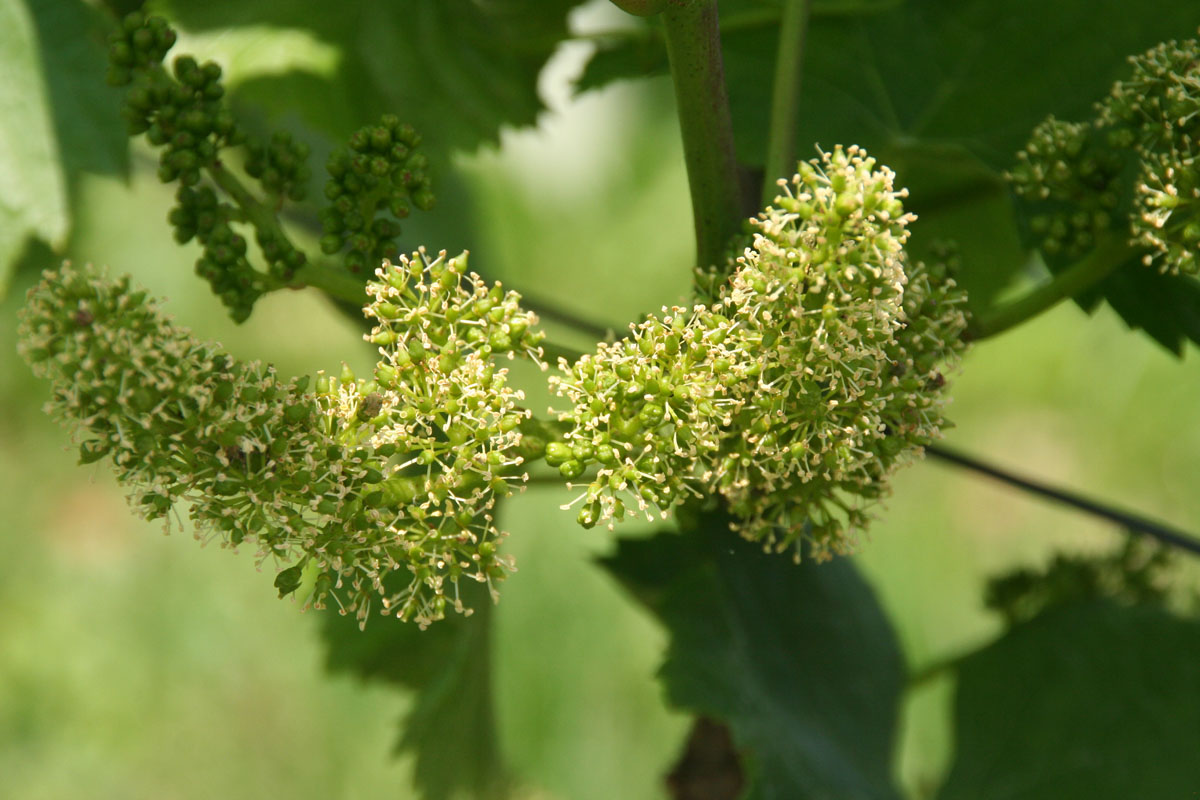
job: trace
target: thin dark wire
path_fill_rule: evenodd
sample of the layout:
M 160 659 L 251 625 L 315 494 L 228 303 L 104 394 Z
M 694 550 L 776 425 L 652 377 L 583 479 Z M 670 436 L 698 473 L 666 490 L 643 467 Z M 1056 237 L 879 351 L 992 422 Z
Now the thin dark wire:
M 1140 516 L 1110 507 L 1072 492 L 1047 486 L 1005 471 L 953 450 L 937 445 L 931 445 L 924 448 L 928 454 L 938 459 L 988 476 L 1026 491 L 1072 507 L 1117 524 L 1130 531 L 1147 535 L 1164 543 L 1195 554 L 1200 554 L 1200 540 L 1179 530 Z

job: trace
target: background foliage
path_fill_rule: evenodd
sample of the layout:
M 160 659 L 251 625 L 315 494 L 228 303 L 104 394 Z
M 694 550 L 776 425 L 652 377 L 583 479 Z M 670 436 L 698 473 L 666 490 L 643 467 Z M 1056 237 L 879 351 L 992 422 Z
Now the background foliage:
M 768 559 L 737 542 L 644 529 L 581 532 L 558 507 L 566 492 L 535 488 L 504 509 L 519 567 L 489 622 L 431 630 L 357 628 L 297 614 L 249 564 L 133 521 L 105 471 L 75 468 L 63 434 L 37 412 L 44 390 L 14 356 L 14 312 L 40 267 L 64 256 L 110 264 L 165 296 L 177 319 L 243 357 L 273 360 L 284 374 L 371 363 L 354 325 L 311 293 L 269 296 L 246 325 L 234 327 L 190 272 L 196 252 L 173 244 L 164 217 L 172 192 L 155 182 L 152 157 L 126 145 L 112 91 L 103 86 L 103 10 L 66 0 L 0 7 L 0 61 L 12 78 L 0 92 L 0 275 L 15 275 L 0 312 L 0 519 L 0 790 L 14 797 L 60 797 L 86 785 L 95 797 L 405 796 L 411 784 L 433 798 L 463 791 L 563 798 L 658 797 L 694 710 L 729 721 L 762 797 L 1175 797 L 1196 788 L 1200 645 L 1193 616 L 1086 599 L 1004 633 L 1001 617 L 982 608 L 984 578 L 1013 567 L 1044 564 L 1056 549 L 1093 554 L 1119 545 L 1116 533 L 929 463 L 907 471 L 860 557 L 821 567 Z M 420 126 L 433 150 L 439 210 L 406 223 L 405 244 L 473 248 L 473 267 L 614 327 L 687 294 L 691 221 L 668 85 L 660 79 L 630 83 L 615 78 L 660 72 L 659 36 L 598 4 L 574 16 L 575 29 L 603 30 L 596 59 L 582 43 L 565 46 L 537 91 L 542 64 L 559 49 L 573 3 L 557 1 L 356 3 L 326 13 L 282 1 L 163 5 L 185 31 L 181 46 L 226 65 L 237 109 L 252 127 L 284 126 L 311 144 L 319 164 L 340 137 L 389 110 Z M 1122 3 L 850 3 L 816 2 L 798 149 L 851 141 L 869 146 L 912 187 L 917 236 L 960 236 L 974 303 L 984 304 L 1032 277 L 998 173 L 1043 115 L 1082 116 L 1134 51 L 1194 31 L 1200 15 L 1190 3 L 1161 1 L 1135 15 Z M 1187 413 L 1200 387 L 1190 356 L 1181 363 L 1124 325 L 1139 325 L 1174 351 L 1198 337 L 1195 282 L 1125 269 L 1092 319 L 1066 306 L 972 352 L 956 382 L 949 442 L 1192 527 L 1200 520 L 1200 422 Z M 777 3 L 722 2 L 739 150 L 753 164 L 761 148 Z M 928 665 L 974 650 L 959 671 L 906 683 Z M 564 81 L 578 72 L 584 94 L 568 102 Z M 1196 586 L 1195 567 L 1185 565 L 1176 586 Z M 556 112 L 537 117 L 548 95 Z

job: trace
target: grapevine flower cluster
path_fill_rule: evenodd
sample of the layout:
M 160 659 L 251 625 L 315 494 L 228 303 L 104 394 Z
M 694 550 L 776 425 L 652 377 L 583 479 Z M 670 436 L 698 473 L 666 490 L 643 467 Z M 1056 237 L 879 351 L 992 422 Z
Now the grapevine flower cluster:
M 110 37 L 108 81 L 113 85 L 128 87 L 122 110 L 130 135 L 146 134 L 149 143 L 163 148 L 159 164 L 159 177 L 164 183 L 178 180 L 187 187 L 200 182 L 202 167 L 213 160 L 221 147 L 240 143 L 244 138 L 222 101 L 224 89 L 220 81 L 222 70 L 215 62 L 199 63 L 190 56 L 178 57 L 168 73 L 163 62 L 177 35 L 161 17 L 145 17 L 136 12 L 127 16 Z
M 495 526 L 494 504 L 526 481 L 521 425 L 530 413 L 518 406 L 525 396 L 507 385 L 507 371 L 494 365 L 496 356 L 541 358 L 535 315 L 520 309 L 518 296 L 467 272 L 467 254 L 448 259 L 444 252 L 432 259 L 422 250 L 393 263 L 385 262 L 367 288 L 371 300 L 363 311 L 376 324 L 365 338 L 378 346 L 381 357 L 372 380 L 357 380 L 345 370 L 338 380 L 321 375 L 316 387 L 329 433 L 346 447 L 365 447 L 375 455 L 373 466 L 380 478 L 370 522 L 396 543 L 417 579 L 397 593 L 388 592 L 380 575 L 374 587 L 382 592 L 381 611 L 423 623 L 443 617 L 447 603 L 463 613 L 457 582 L 464 576 L 492 586 L 514 567 L 496 551 L 504 534 Z
M 772 550 L 823 559 L 852 550 L 894 473 L 942 434 L 947 379 L 965 347 L 965 296 L 952 279 L 953 258 L 911 263 L 904 252 L 912 220 L 892 172 L 856 146 L 840 147 L 801 164 L 751 226 L 750 243 L 721 268 L 701 272 L 693 304 L 665 308 L 570 364 L 563 358 L 549 385 L 566 403 L 553 422 L 534 419 L 499 360 L 528 357 L 544 369 L 541 332 L 518 296 L 468 270 L 468 254 L 398 253 L 399 219 L 435 203 L 418 133 L 391 115 L 358 131 L 329 157 L 321 249 L 357 275 L 376 265 L 363 308 L 380 359 L 369 378 L 350 371 L 282 381 L 271 366 L 240 362 L 171 323 L 145 293 L 90 267 L 51 269 L 31 291 L 20 321 L 20 353 L 54 387 L 49 410 L 73 426 L 82 463 L 109 459 L 139 514 L 168 523 L 185 507 L 199 539 L 255 548 L 259 564 L 272 563 L 280 596 L 298 593 L 314 608 L 332 604 L 365 623 L 373 610 L 426 626 L 452 612 L 470 614 L 459 587 L 464 579 L 495 588 L 516 566 L 502 551 L 496 504 L 528 482 L 528 463 L 542 458 L 580 492 L 570 504 L 583 527 L 669 513 L 683 502 L 720 500 L 735 532 Z M 1052 266 L 1083 258 L 1130 213 L 1130 247 L 1163 271 L 1200 275 L 1200 182 L 1195 149 L 1200 130 L 1200 43 L 1166 43 L 1132 59 L 1132 77 L 1115 85 L 1090 122 L 1045 121 L 1035 129 L 1009 177 L 1033 236 Z M 130 132 L 161 148 L 159 178 L 181 184 L 169 217 L 179 243 L 197 240 L 204 249 L 196 268 L 240 320 L 262 292 L 287 284 L 306 263 L 274 216 L 283 202 L 303 200 L 309 180 L 308 148 L 284 133 L 249 143 L 225 106 L 220 67 L 183 56 L 163 66 L 177 36 L 160 17 L 128 16 L 111 38 L 109 80 L 128 89 L 124 109 Z M 245 144 L 244 171 L 270 200 L 263 204 L 221 163 L 222 150 Z M 251 225 L 268 269 L 256 271 L 236 225 Z M 1023 578 L 999 590 L 1015 603 L 1025 603 Z
M 1149 250 L 1143 261 L 1164 271 L 1200 275 L 1200 170 L 1196 167 L 1197 141 L 1200 131 L 1200 43 L 1194 40 L 1166 42 L 1131 60 L 1134 68 L 1130 80 L 1117 83 L 1103 107 L 1104 119 L 1128 131 L 1118 143 L 1133 147 L 1140 157 L 1132 228 L 1135 241 Z
M 806 162 L 755 224 L 754 243 L 738 258 L 733 278 L 712 304 L 670 309 L 633 327 L 630 336 L 580 359 L 551 384 L 574 405 L 559 416 L 570 427 L 562 443 L 549 446 L 545 457 L 570 479 L 597 468 L 580 497 L 579 523 L 588 526 L 639 512 L 665 512 L 691 495 L 721 494 L 737 517 L 732 526 L 744 536 L 780 550 L 806 543 L 817 558 L 847 551 L 867 520 L 866 506 L 884 495 L 889 474 L 936 437 L 943 426 L 943 365 L 956 359 L 962 348 L 965 297 L 941 267 L 906 263 L 903 249 L 911 216 L 903 212 L 904 191 L 893 188 L 894 175 L 855 146 Z
M 506 373 L 491 362 L 498 353 L 539 355 L 533 316 L 518 309 L 516 297 L 465 273 L 466 257 L 429 259 L 420 253 L 379 270 L 367 311 L 378 323 L 370 336 L 384 355 L 373 381 L 358 381 L 346 369 L 338 378 L 320 375 L 312 392 L 307 377 L 283 382 L 271 367 L 239 362 L 170 323 L 144 293 L 94 270 L 65 266 L 47 273 L 31 292 L 21 318 L 21 352 L 36 372 L 54 383 L 49 410 L 74 426 L 83 463 L 109 458 L 135 509 L 145 517 L 170 522 L 174 506 L 185 503 L 199 539 L 256 548 L 258 560 L 289 564 L 275 580 L 282 597 L 306 585 L 310 603 L 320 608 L 330 601 L 365 622 L 372 608 L 426 625 L 452 610 L 469 613 L 459 598 L 458 583 L 464 577 L 494 586 L 513 566 L 496 548 L 503 535 L 495 526 L 492 506 L 522 478 L 521 394 L 506 387 Z
M 180 186 L 176 196 L 177 205 L 169 212 L 168 219 L 174 228 L 174 235 L 177 242 L 185 244 L 195 238 L 204 249 L 195 266 L 196 274 L 208 281 L 212 290 L 229 310 L 233 319 L 240 322 L 248 318 L 255 302 L 265 290 L 264 282 L 248 260 L 248 246 L 245 237 L 236 231 L 232 224 L 238 215 L 234 206 L 220 201 L 212 188 L 206 186 Z
M 158 176 L 165 183 L 179 182 L 176 205 L 167 216 L 181 245 L 195 239 L 204 250 L 194 266 L 238 322 L 247 319 L 261 294 L 296 280 L 297 272 L 308 263 L 308 256 L 291 241 L 276 217 L 284 201 L 304 201 L 311 176 L 308 146 L 283 130 L 263 141 L 255 141 L 238 126 L 226 104 L 221 68 L 213 62 L 200 63 L 188 55 L 176 57 L 168 69 L 164 62 L 177 36 L 163 18 L 134 13 L 125 18 L 109 41 L 110 83 L 127 88 L 122 109 L 133 137 L 144 133 L 149 144 L 161 149 Z M 416 150 L 421 138 L 411 127 L 388 114 L 379 125 L 364 127 L 352 136 L 348 147 L 335 151 L 327 164 L 330 176 L 325 190 L 330 206 L 321 213 L 325 234 L 320 246 L 327 255 L 341 254 L 344 268 L 358 275 L 397 253 L 398 220 L 408 216 L 412 206 L 426 211 L 435 204 L 425 156 Z M 263 197 L 257 197 L 242 183 L 223 156 L 234 147 L 242 147 L 244 173 L 260 186 Z M 239 226 L 251 226 L 266 271 L 253 267 L 246 236 L 239 232 Z
M 1054 262 L 1068 263 L 1080 259 L 1095 247 L 1097 238 L 1116 224 L 1121 188 L 1119 182 L 1124 166 L 1124 158 L 1120 151 L 1109 148 L 1105 139 L 1093 124 L 1067 122 L 1050 117 L 1035 128 L 1027 145 L 1017 156 L 1017 163 L 1010 175 L 1010 183 L 1029 211 L 1029 229 L 1044 254 Z
M 307 144 L 295 141 L 291 134 L 279 130 L 271 136 L 268 142 L 248 142 L 245 169 L 246 173 L 257 180 L 268 194 L 298 202 L 304 200 L 307 195 L 307 184 L 312 174 L 307 165 L 310 150 Z
M 350 271 L 357 273 L 385 258 L 395 258 L 398 252 L 395 240 L 400 231 L 398 220 L 407 218 L 413 205 L 422 210 L 430 210 L 434 204 L 425 155 L 416 151 L 421 139 L 412 126 L 402 123 L 393 115 L 384 115 L 379 125 L 362 127 L 351 136 L 348 145 L 333 152 L 328 159 L 327 168 L 330 177 L 325 186 L 325 195 L 332 205 L 322 212 L 321 219 L 324 232 L 320 247 L 328 256 L 345 250 L 345 263 Z
M 312 605 L 332 602 L 365 622 L 372 608 L 424 625 L 464 607 L 458 585 L 464 577 L 494 587 L 514 566 L 497 548 L 505 534 L 495 525 L 496 502 L 527 481 L 526 463 L 542 457 L 569 481 L 583 480 L 578 521 L 585 526 L 669 510 L 689 498 L 721 496 L 735 517 L 734 530 L 771 548 L 828 556 L 849 550 L 893 470 L 940 434 L 944 383 L 941 371 L 962 350 L 963 299 L 943 265 L 908 264 L 903 252 L 909 221 L 892 173 L 854 146 L 806 162 L 753 224 L 753 242 L 691 307 L 674 307 L 633 326 L 627 339 L 601 344 L 550 381 L 571 404 L 554 425 L 534 420 L 496 360 L 521 356 L 541 363 L 541 334 L 515 295 L 467 270 L 467 255 L 413 253 L 393 261 L 400 218 L 434 203 L 417 133 L 392 115 L 377 125 L 363 128 L 329 158 L 321 250 L 342 256 L 351 273 L 379 263 L 364 311 L 381 358 L 370 379 L 320 373 L 310 393 L 307 379 L 281 382 L 270 367 L 239 363 L 170 324 L 143 294 L 91 270 L 60 269 L 34 289 L 23 322 L 23 351 L 36 370 L 55 381 L 54 411 L 78 426 L 82 460 L 111 459 L 136 508 L 149 518 L 168 519 L 177 503 L 186 504 L 199 537 L 256 546 L 259 558 L 288 565 L 275 580 L 282 596 L 305 587 Z M 176 36 L 161 19 L 132 14 L 111 43 L 112 81 L 131 86 L 125 104 L 131 130 L 161 147 L 160 178 L 181 183 L 170 220 L 181 243 L 196 239 L 205 249 L 196 266 L 240 320 L 258 295 L 288 280 L 305 262 L 272 215 L 219 161 L 220 150 L 246 141 L 223 105 L 219 66 L 180 56 L 169 73 L 162 63 Z M 246 147 L 245 170 L 277 204 L 305 196 L 308 148 L 281 133 Z M 266 275 L 251 267 L 239 224 L 250 223 L 269 268 Z
M 849 549 L 893 471 L 940 433 L 945 382 L 940 371 L 962 350 L 963 298 L 942 266 L 906 263 L 903 249 L 909 221 L 891 172 L 853 146 L 805 163 L 755 222 L 754 242 L 737 260 L 732 279 L 711 303 L 669 309 L 634 326 L 627 339 L 600 345 L 550 381 L 572 404 L 555 427 L 533 420 L 498 359 L 543 358 L 536 316 L 522 309 L 517 295 L 468 271 L 468 258 L 421 250 L 381 266 L 367 286 L 368 340 L 381 355 L 372 377 L 360 380 L 350 371 L 283 382 L 270 367 L 237 361 L 171 324 L 142 292 L 89 268 L 51 270 L 31 292 L 21 322 L 21 353 L 55 387 L 50 409 L 75 427 L 83 462 L 108 458 L 144 517 L 169 521 L 176 506 L 185 504 L 200 539 L 255 547 L 259 561 L 286 565 L 275 579 L 281 596 L 300 591 L 314 607 L 332 603 L 365 622 L 372 609 L 426 626 L 452 610 L 469 614 L 458 587 L 465 578 L 494 588 L 515 566 L 498 548 L 505 535 L 495 520 L 496 502 L 525 484 L 528 462 L 543 457 L 569 480 L 585 479 L 578 520 L 585 526 L 668 510 L 691 496 L 720 495 L 736 516 L 735 530 L 776 550 L 805 547 L 819 559 Z
M 1068 263 L 1090 252 L 1101 232 L 1128 224 L 1130 245 L 1140 251 L 1143 263 L 1168 273 L 1200 274 L 1200 173 L 1195 162 L 1200 129 L 1200 42 L 1190 40 L 1165 42 L 1131 59 L 1131 77 L 1116 83 L 1109 95 L 1098 104 L 1096 116 L 1088 122 L 1070 123 L 1050 118 L 1037 127 L 1009 177 L 1015 192 L 1028 208 L 1030 234 L 1051 263 Z
M 262 280 L 246 259 L 246 240 L 230 226 L 239 214 L 233 205 L 218 202 L 211 188 L 200 187 L 203 170 L 215 166 L 221 149 L 243 143 L 246 138 L 225 106 L 220 66 L 212 62 L 199 63 L 189 55 L 176 58 L 170 71 L 164 66 L 165 56 L 176 40 L 176 34 L 161 17 L 148 17 L 136 12 L 127 16 L 110 38 L 108 79 L 114 86 L 127 86 L 122 109 L 131 136 L 144 134 L 151 145 L 161 148 L 158 175 L 163 183 L 180 182 L 176 206 L 168 215 L 180 244 L 196 238 L 205 250 L 196 264 L 196 273 L 205 278 L 236 320 L 244 320 L 264 288 Z

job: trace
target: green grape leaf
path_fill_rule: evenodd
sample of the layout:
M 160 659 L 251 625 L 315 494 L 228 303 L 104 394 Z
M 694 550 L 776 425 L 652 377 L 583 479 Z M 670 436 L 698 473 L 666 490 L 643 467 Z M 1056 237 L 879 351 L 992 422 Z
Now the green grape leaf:
M 61 249 L 70 230 L 70 199 L 81 172 L 124 174 L 128 167 L 128 145 L 116 94 L 105 85 L 104 18 L 98 11 L 74 0 L 8 3 L 0 12 L 0 69 L 7 79 L 0 91 L 0 185 L 5 186 L 0 202 L 0 298 L 4 295 L 16 261 L 31 238 Z
M 1104 600 L 1056 608 L 1017 626 L 999 640 L 966 658 L 959 670 L 955 714 L 956 758 L 937 800 L 1017 798 L 1024 800 L 1169 800 L 1192 796 L 1200 785 L 1200 637 L 1200 623 L 1148 607 L 1122 607 Z
M 491 602 L 485 587 L 464 582 L 464 601 L 478 610 L 471 617 L 451 616 L 422 631 L 415 625 L 375 616 L 361 632 L 355 619 L 328 611 L 321 630 L 328 646 L 327 667 L 330 671 L 351 673 L 361 678 L 390 684 L 415 692 L 413 704 L 403 723 L 397 754 L 411 753 L 415 758 L 415 782 L 424 800 L 448 800 L 455 797 L 498 798 L 506 796 L 509 774 L 497 747 L 491 677 Z
M 1136 258 L 1074 299 L 1086 311 L 1094 311 L 1102 301 L 1107 301 L 1131 329 L 1141 330 L 1176 356 L 1182 356 L 1185 343 L 1189 340 L 1200 345 L 1200 281 L 1188 276 L 1164 274 L 1151 267 L 1146 267 Z
M 502 125 L 532 125 L 544 107 L 537 93 L 537 80 L 542 68 L 567 33 L 566 15 L 581 0 L 408 0 L 399 4 L 354 0 L 345 3 L 297 4 L 288 0 L 218 0 L 204 3 L 170 2 L 171 13 L 186 28 L 197 30 L 243 26 L 259 26 L 310 30 L 340 51 L 339 69 L 332 76 L 305 72 L 260 77 L 235 91 L 277 114 L 299 113 L 309 124 L 339 140 L 363 124 L 374 121 L 383 113 L 394 113 L 424 134 L 426 150 L 472 149 L 485 142 L 495 142 Z
M 848 559 L 797 565 L 786 555 L 767 553 L 728 530 L 728 518 L 712 513 L 683 534 L 661 533 L 648 539 L 621 539 L 617 552 L 602 563 L 664 623 L 671 640 L 661 676 L 670 703 L 728 723 L 756 781 L 751 796 L 761 798 L 837 798 L 841 800 L 899 798 L 890 776 L 898 702 L 903 683 L 903 665 L 892 631 L 872 593 Z
M 68 229 L 68 208 L 65 179 L 59 157 L 51 99 L 43 69 L 34 17 L 24 2 L 0 4 L 0 71 L 5 77 L 0 83 L 0 183 L 4 188 L 0 195 L 0 297 L 11 276 L 12 268 L 31 236 L 60 244 Z
M 807 158 L 815 145 L 859 144 L 897 171 L 898 183 L 911 189 L 907 206 L 921 221 L 914 229 L 914 252 L 918 257 L 936 237 L 956 240 L 964 257 L 959 280 L 967 289 L 973 311 L 986 311 L 1027 266 L 1002 176 L 1036 124 L 1051 113 L 1063 119 L 1084 119 L 1127 68 L 1126 58 L 1164 40 L 1191 35 L 1200 23 L 1200 5 L 1172 0 L 1149 0 L 1133 15 L 1124 0 L 910 0 L 888 4 L 864 3 L 825 8 L 815 3 L 806 48 L 796 153 Z M 739 161 L 761 166 L 766 150 L 774 59 L 777 51 L 779 3 L 768 0 L 725 0 L 721 3 L 723 51 Z M 660 31 L 652 24 L 602 41 L 576 86 L 583 91 L 618 79 L 663 73 L 668 69 Z M 1151 328 L 1144 316 L 1125 317 L 1133 327 Z M 1175 307 L 1166 312 L 1171 317 L 1187 316 L 1186 309 Z M 1162 334 L 1168 341 L 1181 335 L 1179 328 Z M 1120 311 L 1122 299 L 1112 294 L 1109 301 Z
M 1200 22 L 1200 7 L 1175 0 L 1149 0 L 1133 15 L 1124 0 L 1066 0 L 1049 4 L 1036 0 L 909 0 L 905 2 L 815 5 L 807 41 L 798 143 L 803 153 L 813 146 L 856 143 L 873 150 L 936 147 L 940 149 L 967 148 L 993 167 L 1007 168 L 1035 125 L 1051 113 L 1066 119 L 1090 116 L 1092 106 L 1126 69 L 1125 59 L 1161 41 L 1193 33 Z M 768 134 L 771 84 L 777 48 L 779 3 L 768 0 L 725 0 L 721 5 L 723 51 L 740 161 L 753 165 L 762 164 Z M 661 36 L 652 28 L 603 41 L 577 84 L 583 90 L 612 81 L 666 70 Z

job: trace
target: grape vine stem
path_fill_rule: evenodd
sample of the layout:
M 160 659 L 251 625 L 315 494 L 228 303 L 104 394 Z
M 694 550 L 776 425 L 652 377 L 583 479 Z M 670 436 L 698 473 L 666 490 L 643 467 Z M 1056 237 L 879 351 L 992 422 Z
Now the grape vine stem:
M 696 265 L 702 267 L 723 265 L 726 245 L 739 230 L 741 223 L 741 190 L 735 157 L 732 122 L 724 75 L 716 0 L 692 0 L 671 5 L 662 13 L 668 56 L 675 92 L 692 203 L 697 250 Z
M 773 89 L 768 147 L 765 162 L 765 177 L 762 190 L 762 206 L 769 205 L 774 199 L 776 191 L 775 179 L 790 177 L 796 168 L 795 142 L 806 36 L 812 0 L 784 0 Z
M 1006 331 L 1042 313 L 1063 300 L 1075 295 L 1099 282 L 1135 256 L 1135 252 L 1121 236 L 1111 232 L 1099 240 L 1094 250 L 1087 256 L 1056 275 L 1050 280 L 1036 287 L 1023 296 L 987 314 L 970 320 L 964 337 L 970 340 L 986 339 Z

